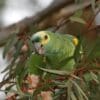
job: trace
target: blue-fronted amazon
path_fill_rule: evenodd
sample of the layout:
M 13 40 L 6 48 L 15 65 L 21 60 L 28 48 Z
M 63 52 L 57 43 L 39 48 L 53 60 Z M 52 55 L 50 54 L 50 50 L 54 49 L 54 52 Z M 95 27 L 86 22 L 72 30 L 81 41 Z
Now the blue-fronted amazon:
M 37 52 L 41 55 L 44 55 L 46 58 L 46 60 L 49 65 L 53 70 L 53 68 L 55 69 L 68 70 L 72 70 L 74 68 L 75 62 L 74 58 L 73 57 L 75 50 L 75 49 L 78 44 L 78 39 L 74 36 L 68 34 L 62 35 L 58 33 L 54 33 L 49 31 L 40 31 L 38 32 L 34 34 L 33 34 L 31 39 L 35 47 Z

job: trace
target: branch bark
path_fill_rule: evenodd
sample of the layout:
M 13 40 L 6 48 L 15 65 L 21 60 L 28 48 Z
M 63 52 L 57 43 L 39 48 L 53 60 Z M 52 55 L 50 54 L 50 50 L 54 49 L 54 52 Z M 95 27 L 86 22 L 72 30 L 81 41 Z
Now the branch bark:
M 75 5 L 74 0 L 55 0 L 49 7 L 45 9 L 38 13 L 34 16 L 29 17 L 22 20 L 14 24 L 10 25 L 7 27 L 0 29 L 0 45 L 4 44 L 7 40 L 10 35 L 17 32 L 18 30 L 21 31 L 25 30 L 27 27 L 34 26 L 38 28 L 36 29 L 44 29 L 49 27 L 54 26 L 58 23 L 56 22 L 63 17 L 66 17 L 64 16 L 68 17 L 73 14 L 76 10 L 81 9 L 87 7 L 91 4 L 91 0 L 83 0 L 85 1 L 81 4 L 76 4 Z

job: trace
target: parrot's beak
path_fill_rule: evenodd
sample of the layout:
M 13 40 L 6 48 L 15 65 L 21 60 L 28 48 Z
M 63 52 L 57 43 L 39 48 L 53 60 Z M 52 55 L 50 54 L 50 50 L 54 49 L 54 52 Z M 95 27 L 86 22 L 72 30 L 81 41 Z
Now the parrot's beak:
M 41 43 L 41 37 L 33 35 L 31 40 L 35 49 L 35 50 L 38 54 L 43 55 L 44 53 L 43 45 Z
M 38 51 L 38 54 L 43 55 L 44 54 L 44 50 L 43 46 L 39 43 L 34 43 L 34 46 L 36 50 L 37 53 Z

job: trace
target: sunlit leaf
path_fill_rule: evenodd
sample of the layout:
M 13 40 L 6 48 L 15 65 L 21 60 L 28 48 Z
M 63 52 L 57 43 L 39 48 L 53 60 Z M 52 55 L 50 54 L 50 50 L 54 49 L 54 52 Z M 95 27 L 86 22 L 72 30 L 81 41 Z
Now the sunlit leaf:
M 96 74 L 92 72 L 90 72 L 91 76 L 93 79 L 94 80 L 99 84 L 100 83 Z
M 82 24 L 86 24 L 85 20 L 79 17 L 77 17 L 71 16 L 70 19 L 72 22 L 77 22 Z
M 72 100 L 77 100 L 77 99 L 74 93 L 72 92 L 71 91 L 71 95 L 70 95 Z
M 49 73 L 61 75 L 70 75 L 70 72 L 66 71 L 55 70 L 42 68 L 41 67 L 37 67 L 40 69 Z
M 70 80 L 68 80 L 67 83 L 68 87 L 67 85 L 67 100 L 71 100 L 71 96 L 72 88 L 72 84 Z

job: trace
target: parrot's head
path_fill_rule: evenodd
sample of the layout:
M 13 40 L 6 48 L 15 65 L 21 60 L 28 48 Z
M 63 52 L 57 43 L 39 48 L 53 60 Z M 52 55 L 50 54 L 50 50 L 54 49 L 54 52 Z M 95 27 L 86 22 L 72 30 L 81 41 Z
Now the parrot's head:
M 49 40 L 50 42 L 50 37 L 48 33 L 45 31 L 41 31 L 39 32 L 38 32 L 32 35 L 32 36 L 31 40 L 39 54 L 43 54 L 44 52 L 43 48 L 44 46 L 44 45 L 48 44 Z
M 42 31 L 38 32 L 32 35 L 32 39 L 31 39 L 33 43 L 41 43 L 41 45 L 44 45 L 48 43 L 50 39 L 50 38 L 47 32 L 45 31 Z

